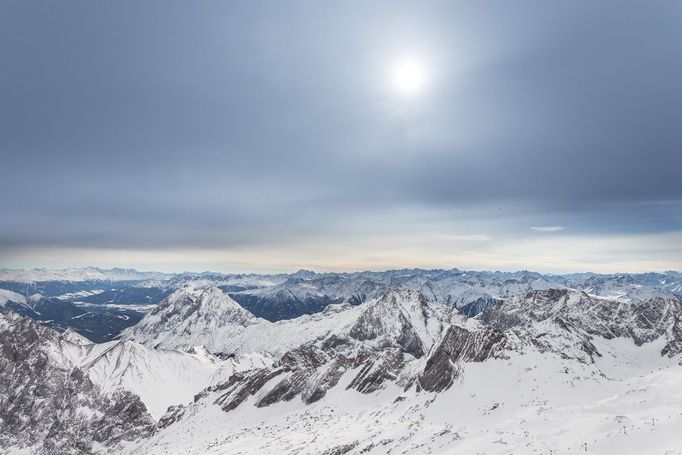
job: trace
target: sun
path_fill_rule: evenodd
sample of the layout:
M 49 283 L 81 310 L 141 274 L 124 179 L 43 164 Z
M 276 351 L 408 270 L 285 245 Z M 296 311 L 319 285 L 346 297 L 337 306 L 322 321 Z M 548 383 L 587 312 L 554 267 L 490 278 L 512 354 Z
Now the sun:
M 418 59 L 414 58 L 405 58 L 396 62 L 392 68 L 391 75 L 391 79 L 392 87 L 399 93 L 406 96 L 413 96 L 423 92 L 427 84 L 427 72 L 426 65 Z

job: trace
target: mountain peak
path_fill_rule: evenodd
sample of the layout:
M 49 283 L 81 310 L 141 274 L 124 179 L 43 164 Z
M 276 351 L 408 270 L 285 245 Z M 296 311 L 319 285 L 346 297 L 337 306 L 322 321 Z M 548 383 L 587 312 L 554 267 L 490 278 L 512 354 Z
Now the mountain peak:
M 373 302 L 369 302 L 366 308 L 350 330 L 350 336 L 357 340 L 385 339 L 394 341 L 406 352 L 418 358 L 426 353 L 441 332 L 444 313 L 434 302 L 430 302 L 421 292 L 407 289 L 392 289 Z
M 214 284 L 205 285 L 194 283 L 189 283 L 167 297 L 135 326 L 123 332 L 121 337 L 134 340 L 138 339 L 145 344 L 156 347 L 178 347 L 187 349 L 204 343 L 209 350 L 221 345 L 220 339 L 224 337 L 233 337 L 247 326 L 257 323 L 260 319 L 242 307 Z
M 313 271 L 305 269 L 299 269 L 299 270 L 292 274 L 291 273 L 291 277 L 300 278 L 314 278 L 317 274 Z

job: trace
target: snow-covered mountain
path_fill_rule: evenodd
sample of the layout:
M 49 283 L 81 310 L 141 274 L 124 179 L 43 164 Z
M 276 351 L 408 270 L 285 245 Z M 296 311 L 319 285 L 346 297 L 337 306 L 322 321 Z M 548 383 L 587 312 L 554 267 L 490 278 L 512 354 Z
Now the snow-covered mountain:
M 499 455 L 513 453 L 586 453 L 603 454 L 679 454 L 682 450 L 678 432 L 682 419 L 678 409 L 682 399 L 682 377 L 679 366 L 657 355 L 661 345 L 654 344 L 637 347 L 624 340 L 600 340 L 598 346 L 604 356 L 596 359 L 596 364 L 584 364 L 553 353 L 510 353 L 505 357 L 493 357 L 481 362 L 463 362 L 457 365 L 459 376 L 452 386 L 438 393 L 407 389 L 390 383 L 366 395 L 350 387 L 355 371 L 347 371 L 323 398 L 310 404 L 295 399 L 266 406 L 253 406 L 264 396 L 257 392 L 247 396 L 242 404 L 226 412 L 222 408 L 224 390 L 210 389 L 182 413 L 178 412 L 153 436 L 130 449 L 130 454 L 375 454 L 398 453 L 410 454 L 483 453 Z
M 93 343 L 71 330 L 60 333 L 40 325 L 11 311 L 0 309 L 0 346 L 3 350 L 4 367 L 8 373 L 32 365 L 36 356 L 36 368 L 46 368 L 39 378 L 22 378 L 30 381 L 48 379 L 41 376 L 48 375 L 52 368 L 67 372 L 76 370 L 91 383 L 88 387 L 97 392 L 98 396 L 111 398 L 131 393 L 144 404 L 140 412 L 158 420 L 170 406 L 190 403 L 195 394 L 207 387 L 229 377 L 235 373 L 257 368 L 264 368 L 272 364 L 273 358 L 267 355 L 255 354 L 234 357 L 223 361 L 212 355 L 201 346 L 196 346 L 186 352 L 181 351 L 152 349 L 130 341 L 116 341 L 99 344 Z M 12 379 L 12 383 L 19 380 L 19 376 Z
M 574 329 L 578 329 L 592 336 L 599 336 L 606 339 L 625 337 L 632 339 L 637 346 L 663 337 L 668 340 L 664 354 L 673 356 L 682 352 L 672 346 L 677 342 L 682 341 L 678 339 L 674 329 L 682 313 L 682 302 L 678 299 L 665 299 L 658 297 L 635 302 L 593 297 L 584 292 L 571 290 L 533 291 L 523 296 L 516 296 L 490 308 L 482 314 L 480 319 L 497 326 L 506 326 L 517 322 L 530 326 L 540 322 L 551 321 Z M 503 321 L 500 325 L 497 318 Z
M 361 389 L 378 386 L 387 376 L 405 384 L 416 384 L 429 391 L 446 389 L 456 377 L 457 370 L 451 365 L 462 360 L 484 360 L 492 355 L 503 356 L 506 349 L 517 352 L 551 352 L 583 362 L 591 362 L 601 354 L 590 342 L 595 335 L 605 339 L 628 336 L 638 345 L 658 340 L 666 340 L 661 353 L 672 357 L 680 353 L 679 315 L 682 308 L 678 300 L 652 299 L 644 302 L 630 303 L 594 297 L 583 292 L 564 289 L 529 292 L 488 307 L 478 318 L 469 319 L 449 306 L 428 299 L 418 291 L 394 290 L 357 306 L 333 305 L 324 313 L 273 323 L 238 312 L 239 317 L 232 317 L 236 304 L 214 287 L 200 289 L 188 288 L 175 294 L 158 308 L 160 313 L 174 312 L 177 302 L 189 298 L 197 307 L 211 306 L 222 322 L 220 331 L 231 334 L 228 339 L 197 338 L 197 334 L 209 333 L 212 321 L 207 320 L 205 311 L 194 311 L 184 319 L 182 327 L 164 325 L 153 314 L 147 317 L 155 324 L 139 324 L 152 331 L 129 332 L 130 338 L 146 344 L 156 344 L 160 334 L 175 333 L 175 338 L 163 340 L 179 348 L 201 341 L 223 355 L 258 352 L 282 356 L 283 364 L 258 373 L 254 381 L 267 377 L 269 382 L 284 371 L 296 378 L 294 387 L 289 386 L 290 377 L 280 387 L 296 395 L 314 392 L 324 395 L 326 388 L 315 381 L 322 379 L 328 386 L 351 365 L 365 367 L 351 383 Z M 246 386 L 253 390 L 254 384 L 246 380 Z
M 112 394 L 119 390 L 127 390 L 140 397 L 152 417 L 158 420 L 167 410 L 169 406 L 180 405 L 190 403 L 196 393 L 213 384 L 229 377 L 235 373 L 255 368 L 264 368 L 272 363 L 272 358 L 260 354 L 246 355 L 221 361 L 200 347 L 196 347 L 189 352 L 153 349 L 128 341 L 115 341 L 106 343 L 89 345 L 70 358 L 73 363 L 86 373 L 93 382 L 98 385 L 104 394 Z
M 465 309 L 466 313 L 473 316 L 488 305 L 498 300 L 536 290 L 571 288 L 585 291 L 593 295 L 614 298 L 626 301 L 640 301 L 655 297 L 667 298 L 682 297 L 682 275 L 673 271 L 662 274 L 630 274 L 608 275 L 584 274 L 562 276 L 556 275 L 545 275 L 526 271 L 510 273 L 500 272 L 468 272 L 457 270 L 423 270 L 417 269 L 377 272 L 335 273 L 315 274 L 311 272 L 291 277 L 281 284 L 229 293 L 231 297 L 257 316 L 274 321 L 316 312 L 333 303 L 343 303 L 358 304 L 381 295 L 391 289 L 406 289 L 418 291 L 432 300 Z
M 569 286 L 595 295 L 623 300 L 637 301 L 655 297 L 669 298 L 676 297 L 682 297 L 682 274 L 670 271 L 663 273 L 623 274 L 599 275 L 595 274 L 578 274 L 566 276 L 566 281 Z
M 278 355 L 303 344 L 334 336 L 369 341 L 400 330 L 409 321 L 414 322 L 412 330 L 417 331 L 421 337 L 416 340 L 411 332 L 416 350 L 423 351 L 422 343 L 430 344 L 442 326 L 440 321 L 459 316 L 453 308 L 433 302 L 427 305 L 425 296 L 415 291 L 396 290 L 355 307 L 348 304 L 330 305 L 322 312 L 293 319 L 272 322 L 255 317 L 218 288 L 212 285 L 188 285 L 171 295 L 161 303 L 137 325 L 123 332 L 121 337 L 152 347 L 185 349 L 198 344 L 206 346 L 212 353 L 225 357 L 240 354 L 263 352 Z
M 53 269 L 38 268 L 34 269 L 0 269 L 0 281 L 31 282 L 58 281 L 91 281 L 95 280 L 116 281 L 129 281 L 148 280 L 152 279 L 161 280 L 167 279 L 174 275 L 157 272 L 140 272 L 134 269 L 115 268 L 107 269 L 103 269 L 95 267 L 87 267 L 83 268 Z
M 118 340 L 94 344 L 69 328 L 61 334 L 17 314 L 37 318 L 70 300 L 53 302 L 47 297 L 0 291 L 0 380 L 0 403 L 10 411 L 0 411 L 0 449 L 24 447 L 26 453 L 232 454 L 237 453 L 357 454 L 376 453 L 576 453 L 580 450 L 596 453 L 682 453 L 676 431 L 682 423 L 682 301 L 674 295 L 676 274 L 546 276 L 530 272 L 516 273 L 404 270 L 350 274 L 316 274 L 307 270 L 266 283 L 253 276 L 186 276 L 163 283 L 166 295 L 137 325 L 124 330 Z M 292 303 L 324 297 L 329 301 L 311 313 L 274 321 L 256 316 L 230 296 L 255 295 L 276 306 L 269 298 L 289 291 Z M 62 387 L 69 391 L 69 400 L 44 398 L 42 390 L 63 398 Z M 126 423 L 111 416 L 114 409 L 125 409 Z M 231 279 L 242 280 L 242 286 L 224 284 Z M 44 407 L 59 418 L 46 418 Z
M 682 404 L 680 358 L 680 300 L 653 299 L 637 304 L 595 297 L 580 291 L 552 289 L 530 292 L 488 307 L 477 318 L 469 319 L 415 291 L 396 290 L 357 306 L 337 306 L 331 321 L 345 313 L 346 319 L 286 352 L 271 366 L 234 375 L 202 391 L 189 406 L 177 407 L 161 419 L 160 432 L 134 450 L 170 453 L 221 453 L 449 453 L 453 451 L 501 453 L 535 451 L 576 453 L 586 442 L 601 453 L 630 447 L 625 435 L 636 435 L 633 453 L 658 453 L 682 447 L 674 436 L 674 428 L 682 422 L 678 411 L 667 400 Z M 310 324 L 308 316 L 285 322 Z M 641 403 L 652 400 L 649 410 Z M 560 431 L 549 437 L 552 427 Z
M 355 305 L 380 296 L 392 289 L 402 289 L 418 291 L 430 299 L 444 304 L 460 307 L 484 301 L 488 301 L 537 289 L 546 289 L 566 286 L 565 281 L 527 272 L 512 274 L 502 274 L 483 272 L 462 272 L 456 269 L 446 271 L 440 270 L 430 271 L 417 269 L 377 272 L 335 273 L 315 274 L 311 272 L 292 277 L 278 285 L 230 293 L 231 297 L 256 315 L 271 320 L 278 320 L 316 312 L 333 303 L 349 303 Z
M 258 324 L 260 320 L 242 307 L 213 284 L 186 285 L 166 298 L 134 327 L 125 330 L 122 334 L 122 338 L 137 340 L 149 346 L 171 348 L 188 348 L 195 345 L 204 345 L 215 353 L 220 353 L 227 342 L 238 336 L 249 326 Z
M 89 312 L 99 313 L 87 333 L 80 333 L 103 342 L 113 339 L 124 329 L 137 323 L 142 316 L 173 292 L 189 284 L 215 285 L 255 316 L 272 322 L 320 312 L 329 305 L 347 303 L 354 305 L 379 297 L 391 289 L 405 289 L 419 291 L 431 300 L 460 308 L 467 316 L 475 316 L 487 306 L 506 298 L 535 290 L 567 288 L 581 290 L 592 295 L 613 298 L 624 301 L 640 301 L 655 297 L 667 298 L 682 297 L 682 276 L 679 272 L 598 275 L 589 273 L 565 275 L 545 275 L 534 272 L 476 272 L 472 271 L 407 269 L 378 272 L 332 273 L 316 273 L 305 269 L 291 274 L 224 274 L 208 272 L 199 273 L 161 274 L 124 269 L 103 270 L 94 268 L 68 270 L 6 271 L 5 278 L 27 279 L 24 281 L 0 281 L 0 288 L 21 294 L 26 297 L 39 293 L 48 299 L 57 298 L 74 304 Z M 109 329 L 100 331 L 92 329 L 97 322 L 106 323 Z M 64 321 L 65 326 L 80 330 L 74 319 L 74 324 Z M 58 281 L 32 281 L 49 278 L 65 278 Z

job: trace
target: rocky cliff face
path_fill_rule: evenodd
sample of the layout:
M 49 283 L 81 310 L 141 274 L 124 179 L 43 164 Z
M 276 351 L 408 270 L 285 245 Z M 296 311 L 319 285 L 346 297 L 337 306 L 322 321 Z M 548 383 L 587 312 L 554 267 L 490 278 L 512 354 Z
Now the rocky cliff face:
M 598 351 L 594 351 L 588 346 L 592 337 L 601 337 L 605 339 L 622 338 L 630 338 L 638 346 L 658 339 L 662 337 L 666 339 L 665 354 L 671 356 L 681 353 L 680 346 L 679 318 L 682 314 L 682 302 L 677 299 L 667 299 L 656 297 L 641 301 L 633 301 L 627 302 L 591 296 L 581 291 L 563 289 L 557 290 L 535 291 L 509 299 L 498 305 L 490 306 L 479 317 L 481 322 L 497 329 L 523 331 L 534 335 L 534 340 L 538 345 L 543 343 L 541 332 L 549 327 L 562 329 L 551 336 L 564 342 L 574 336 L 577 343 L 582 343 L 584 349 L 598 355 Z
M 64 351 L 77 348 L 75 344 L 61 337 L 59 333 L 4 309 L 0 309 L 0 403 L 0 447 L 25 447 L 35 453 L 52 454 L 84 454 L 107 453 L 123 442 L 147 437 L 154 432 L 155 425 L 139 398 L 129 392 L 119 391 L 108 396 L 103 394 L 82 370 L 72 365 Z
M 419 378 L 419 386 L 426 391 L 439 392 L 448 389 L 459 374 L 459 367 L 466 362 L 482 362 L 492 357 L 503 356 L 505 347 L 506 338 L 503 332 L 495 329 L 471 331 L 465 328 L 451 325 L 429 356 L 423 371 Z

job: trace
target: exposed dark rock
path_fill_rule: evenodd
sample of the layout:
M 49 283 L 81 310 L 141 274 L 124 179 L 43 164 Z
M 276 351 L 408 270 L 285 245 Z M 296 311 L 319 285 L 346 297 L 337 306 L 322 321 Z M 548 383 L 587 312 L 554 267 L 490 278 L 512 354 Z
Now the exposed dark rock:
M 488 296 L 484 296 L 478 298 L 463 306 L 460 309 L 461 312 L 468 317 L 474 317 L 481 313 L 490 306 L 500 304 L 503 300 Z
M 433 392 L 440 392 L 450 387 L 459 373 L 459 362 L 480 362 L 496 355 L 504 347 L 505 337 L 503 333 L 497 330 L 485 330 L 473 332 L 458 326 L 450 326 L 440 342 L 434 349 L 428 359 L 423 372 L 418 379 L 419 384 L 422 389 Z
M 225 391 L 215 401 L 226 413 L 234 409 L 244 402 L 248 397 L 253 395 L 260 391 L 265 384 L 276 376 L 285 373 L 284 368 L 276 368 L 274 369 L 263 369 L 245 373 L 237 373 L 233 375 L 226 381 L 216 386 L 207 389 L 203 393 L 218 391 Z
M 663 349 L 661 354 L 671 357 L 682 353 L 682 314 L 679 313 L 674 316 L 674 322 L 672 327 L 669 341 Z
M 367 356 L 359 372 L 346 388 L 353 389 L 363 393 L 371 393 L 381 388 L 386 381 L 393 381 L 397 378 L 405 363 L 403 353 L 396 349 L 382 351 L 378 356 Z
M 562 289 L 558 290 L 532 291 L 523 296 L 517 296 L 497 305 L 488 307 L 477 318 L 484 324 L 502 330 L 520 326 L 530 329 L 539 322 L 551 321 L 564 331 L 572 333 L 578 342 L 578 347 L 592 357 L 601 355 L 590 341 L 594 335 L 607 339 L 622 337 L 631 338 L 639 346 L 664 336 L 670 337 L 670 348 L 666 347 L 664 355 L 680 351 L 675 347 L 675 321 L 682 312 L 682 302 L 677 299 L 652 298 L 642 301 L 625 302 L 594 297 L 580 291 Z
M 321 455 L 343 455 L 349 452 L 359 445 L 359 441 L 354 441 L 353 443 L 341 445 L 324 451 Z
M 417 292 L 392 290 L 365 310 L 350 330 L 350 337 L 359 341 L 373 340 L 382 337 L 389 337 L 405 352 L 416 358 L 422 357 L 425 353 L 424 345 L 413 325 L 416 321 L 411 318 L 419 318 L 424 325 L 429 317 L 427 310 L 429 303 L 422 293 Z M 407 315 L 398 300 L 405 301 L 411 301 L 417 308 L 414 314 Z
M 342 303 L 343 299 L 326 296 L 309 295 L 301 297 L 294 294 L 286 290 L 283 290 L 273 295 L 264 295 L 245 293 L 229 292 L 229 296 L 239 303 L 241 306 L 257 316 L 274 322 L 279 320 L 295 318 L 307 314 L 313 314 L 323 311 L 328 305 L 333 304 Z
M 167 410 L 165 414 L 159 419 L 158 426 L 160 428 L 164 428 L 180 420 L 184 415 L 186 407 L 182 405 L 178 405 L 174 406 L 170 406 Z M 195 402 L 197 401 L 197 397 L 195 397 Z

